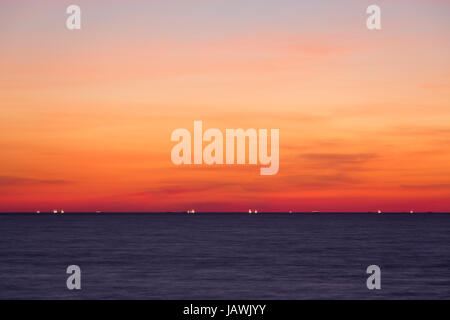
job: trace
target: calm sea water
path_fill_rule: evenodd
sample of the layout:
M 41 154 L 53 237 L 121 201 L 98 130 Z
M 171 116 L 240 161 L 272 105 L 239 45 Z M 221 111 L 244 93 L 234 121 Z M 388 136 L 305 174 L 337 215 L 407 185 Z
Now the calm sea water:
M 8 214 L 0 216 L 0 298 L 5 299 L 421 299 L 450 299 L 450 215 L 440 214 L 290 214 L 195 214 L 86 214 L 44 215 Z M 82 291 L 69 291 L 66 287 L 66 267 L 73 264 L 80 265 L 82 272 Z M 374 264 L 380 266 L 382 271 L 382 290 L 370 292 L 366 287 L 366 267 Z

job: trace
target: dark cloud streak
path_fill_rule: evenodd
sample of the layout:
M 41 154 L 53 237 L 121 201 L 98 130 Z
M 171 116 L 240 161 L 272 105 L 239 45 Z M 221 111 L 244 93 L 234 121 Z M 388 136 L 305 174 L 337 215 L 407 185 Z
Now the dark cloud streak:
M 39 179 L 22 177 L 14 176 L 0 176 L 0 186 L 4 187 L 7 186 L 23 186 L 46 185 L 61 185 L 73 183 L 71 181 L 54 179 L 56 180 L 48 179 Z

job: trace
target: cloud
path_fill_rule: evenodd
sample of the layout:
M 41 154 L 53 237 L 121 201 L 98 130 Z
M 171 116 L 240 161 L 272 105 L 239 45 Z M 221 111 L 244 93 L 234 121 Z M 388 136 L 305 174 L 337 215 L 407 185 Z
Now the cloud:
M 433 91 L 441 89 L 443 90 L 447 90 L 450 88 L 450 84 L 444 83 L 427 83 L 429 84 L 424 84 L 419 87 L 426 90 L 428 90 Z
M 378 156 L 374 153 L 358 153 L 350 154 L 328 153 L 309 153 L 307 154 L 302 154 L 301 158 L 316 165 L 321 166 L 327 165 L 331 166 L 335 166 L 360 165 L 368 162 Z
M 72 181 L 62 180 L 40 179 L 11 176 L 0 176 L 0 186 L 23 186 L 46 185 L 55 185 L 68 184 Z
M 450 189 L 450 184 L 422 184 L 418 185 L 403 185 L 400 187 L 404 189 L 417 190 L 435 190 Z
M 434 127 L 420 126 L 417 126 L 413 127 L 401 127 L 395 128 L 389 131 L 386 132 L 390 134 L 413 136 L 436 136 L 440 137 L 445 136 L 450 136 L 450 128 L 446 127 Z
M 325 189 L 340 189 L 338 190 L 356 188 L 361 189 L 361 185 L 363 184 L 363 180 L 352 176 L 348 173 L 344 172 L 338 172 L 336 173 L 330 173 L 310 174 L 298 175 L 284 178 L 284 187 L 293 187 L 300 190 Z
M 164 195 L 169 196 L 185 194 L 192 193 L 196 193 L 221 189 L 228 187 L 234 187 L 240 185 L 237 183 L 224 183 L 202 182 L 194 182 L 191 184 L 185 181 L 177 183 L 169 184 L 160 186 L 141 192 L 133 194 L 133 196 L 150 196 L 154 195 L 157 196 Z

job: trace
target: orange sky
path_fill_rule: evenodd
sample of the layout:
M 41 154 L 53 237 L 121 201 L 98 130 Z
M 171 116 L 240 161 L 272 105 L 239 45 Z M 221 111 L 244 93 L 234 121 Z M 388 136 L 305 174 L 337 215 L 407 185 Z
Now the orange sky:
M 55 208 L 71 211 L 141 211 L 182 210 L 243 211 L 253 208 L 263 211 L 299 210 L 346 211 L 392 210 L 397 211 L 450 211 L 450 18 L 450 4 L 445 1 L 377 1 L 382 10 L 382 31 L 368 31 L 365 26 L 365 1 L 323 1 L 315 4 L 305 1 L 208 1 L 202 0 L 165 2 L 161 1 L 77 1 L 82 10 L 82 30 L 70 31 L 65 28 L 65 9 L 71 1 L 19 1 L 0 4 L 0 211 L 48 211 Z M 193 120 L 202 120 L 204 128 L 273 128 L 280 129 L 280 170 L 276 176 L 259 176 L 259 166 L 174 166 L 171 161 L 171 132 L 179 127 L 193 130 Z

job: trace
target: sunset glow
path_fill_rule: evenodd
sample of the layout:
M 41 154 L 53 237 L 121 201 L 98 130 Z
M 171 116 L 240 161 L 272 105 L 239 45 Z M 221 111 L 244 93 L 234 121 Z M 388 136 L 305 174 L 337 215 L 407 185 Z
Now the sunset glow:
M 65 9 L 72 1 L 18 1 L 0 4 L 0 212 L 45 211 L 62 208 L 66 211 L 187 211 L 245 211 L 257 207 L 259 212 L 276 211 L 441 211 L 450 211 L 450 1 L 377 1 L 383 8 L 383 29 L 370 32 L 365 26 L 367 1 L 334 1 L 221 1 L 217 0 L 171 1 L 75 1 L 83 10 L 83 26 L 78 32 L 65 29 Z M 269 128 L 280 130 L 279 171 L 275 176 L 260 176 L 259 165 L 201 165 L 175 166 L 171 160 L 171 133 L 178 128 L 192 129 L 195 120 L 201 120 L 206 128 Z

